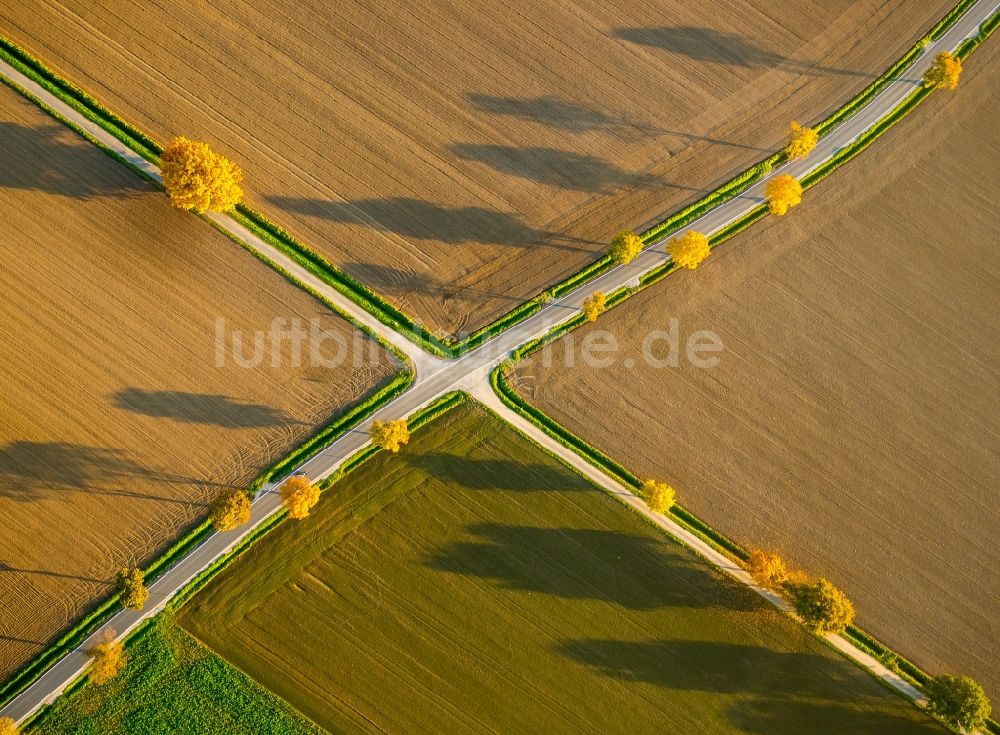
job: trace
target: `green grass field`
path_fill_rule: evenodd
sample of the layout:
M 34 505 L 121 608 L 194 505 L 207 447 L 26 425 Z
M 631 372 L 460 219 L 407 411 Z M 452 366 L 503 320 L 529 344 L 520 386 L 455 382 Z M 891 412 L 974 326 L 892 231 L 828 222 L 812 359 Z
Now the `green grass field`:
M 199 644 L 163 616 L 129 645 L 127 668 L 119 678 L 101 688 L 86 686 L 71 695 L 60 698 L 42 721 L 29 731 L 36 735 L 174 735 L 178 732 L 205 735 L 319 735 L 322 730 L 304 719 L 289 706 L 232 666 Z
M 399 456 L 381 454 L 330 488 L 307 521 L 284 524 L 231 566 L 188 604 L 177 619 L 187 630 L 331 732 L 478 732 L 919 733 L 942 733 L 933 722 L 741 586 L 709 570 L 704 563 L 476 405 L 453 410 L 417 433 Z

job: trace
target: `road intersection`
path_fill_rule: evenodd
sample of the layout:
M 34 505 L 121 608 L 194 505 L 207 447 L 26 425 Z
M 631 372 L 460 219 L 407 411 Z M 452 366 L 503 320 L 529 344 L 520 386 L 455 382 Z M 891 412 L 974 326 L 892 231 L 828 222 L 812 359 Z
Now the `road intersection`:
M 409 388 L 296 469 L 318 481 L 333 474 L 346 459 L 368 444 L 371 421 L 404 418 L 447 393 L 461 389 L 483 403 L 537 443 L 640 512 L 718 568 L 751 587 L 781 609 L 788 610 L 782 598 L 755 586 L 745 570 L 666 516 L 650 512 L 641 499 L 503 404 L 493 391 L 489 381 L 490 372 L 520 346 L 543 335 L 579 313 L 585 298 L 596 289 L 608 293 L 636 282 L 639 277 L 670 260 L 662 240 L 645 249 L 634 261 L 614 268 L 559 299 L 551 301 L 532 316 L 452 361 L 430 354 L 404 335 L 391 330 L 368 312 L 233 219 L 223 214 L 210 214 L 212 222 L 303 283 L 402 352 L 410 361 L 416 377 Z M 19 723 L 53 700 L 84 672 L 89 662 L 85 651 L 109 628 L 122 637 L 162 610 L 170 598 L 280 510 L 281 502 L 273 482 L 259 492 L 253 502 L 251 523 L 234 531 L 214 533 L 151 584 L 149 601 L 143 611 L 121 610 L 94 632 L 92 636 L 49 668 L 43 675 L 0 710 L 0 717 L 11 717 Z M 789 174 L 799 179 L 824 163 L 891 112 L 913 89 L 938 52 L 958 48 L 1000 5 L 996 0 L 981 0 L 972 6 L 945 35 L 926 47 L 920 57 L 873 100 L 823 137 L 808 159 L 786 163 L 736 197 L 728 199 L 674 235 L 693 229 L 711 236 L 764 202 L 764 187 L 774 175 Z M 7 64 L 0 62 L 0 73 L 120 157 L 159 181 L 159 169 L 92 121 Z M 922 694 L 892 671 L 839 636 L 827 636 L 831 644 L 908 697 L 919 700 Z

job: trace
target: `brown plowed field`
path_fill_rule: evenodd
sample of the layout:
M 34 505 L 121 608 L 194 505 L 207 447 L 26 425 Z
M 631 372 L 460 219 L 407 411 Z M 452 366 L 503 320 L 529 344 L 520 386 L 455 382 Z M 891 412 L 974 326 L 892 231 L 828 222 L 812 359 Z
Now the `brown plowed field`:
M 536 357 L 519 372 L 523 391 L 551 416 L 643 476 L 660 476 L 674 484 L 684 505 L 742 543 L 776 547 L 811 573 L 826 575 L 850 592 L 864 627 L 934 673 L 957 670 L 980 678 L 995 700 L 1000 694 L 1000 548 L 997 544 L 1000 416 L 1000 220 L 996 208 L 1000 185 L 1000 40 L 994 38 L 971 57 L 960 89 L 931 99 L 854 161 L 808 192 L 804 204 L 782 220 L 770 218 L 727 243 L 696 271 L 675 274 L 601 318 L 595 328 L 611 330 L 624 348 L 610 369 L 566 368 L 563 347 L 552 351 L 554 366 L 547 370 Z M 639 346 L 652 329 L 669 329 L 669 317 L 678 317 L 682 359 L 676 369 L 653 369 L 643 360 Z M 683 359 L 683 341 L 699 328 L 715 331 L 726 347 L 716 368 L 698 370 Z M 655 355 L 664 358 L 666 342 L 660 342 Z
M 346 350 L 355 350 L 353 328 L 199 219 L 170 208 L 162 194 L 6 87 L 0 87 L 0 258 L 0 334 L 4 343 L 0 355 L 0 601 L 0 681 L 44 649 L 46 643 L 109 591 L 114 572 L 129 561 L 143 563 L 207 513 L 207 504 L 223 487 L 242 486 L 326 422 L 346 404 L 386 379 L 395 369 L 387 353 L 370 340 L 360 340 L 356 349 L 372 357 L 371 364 L 331 369 L 292 366 L 293 353 L 287 340 L 276 351 L 263 342 L 262 368 L 237 368 L 229 351 L 223 353 L 227 367 L 216 367 L 216 317 L 245 335 L 244 355 L 250 356 L 251 331 L 269 329 L 273 318 L 316 318 Z M 281 369 L 271 367 L 272 357 L 280 357 Z
M 779 147 L 790 120 L 813 121 L 826 115 L 882 71 L 953 4 L 953 0 L 718 0 L 711 2 L 668 0 L 624 4 L 594 0 L 452 3 L 221 0 L 211 3 L 156 3 L 143 0 L 7 0 L 0 9 L 0 29 L 120 114 L 162 141 L 178 133 L 207 140 L 246 165 L 250 202 L 291 229 L 340 267 L 396 301 L 432 328 L 458 334 L 480 326 L 593 260 L 621 227 L 640 228 Z

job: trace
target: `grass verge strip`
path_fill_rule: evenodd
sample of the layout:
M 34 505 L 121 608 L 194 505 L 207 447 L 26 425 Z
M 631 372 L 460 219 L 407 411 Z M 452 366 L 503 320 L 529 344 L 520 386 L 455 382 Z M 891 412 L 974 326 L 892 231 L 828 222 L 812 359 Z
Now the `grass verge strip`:
M 571 432 L 520 396 L 508 383 L 507 374 L 518 361 L 585 323 L 583 316 L 579 314 L 555 327 L 547 334 L 524 345 L 491 373 L 491 383 L 499 398 L 510 408 L 554 439 L 624 486 L 637 491 L 641 485 L 639 479 L 626 468 Z M 856 156 L 921 103 L 933 91 L 920 86 L 874 126 L 836 154 L 833 158 L 802 179 L 803 188 L 813 186 L 838 167 Z M 918 666 L 853 624 L 845 630 L 844 638 L 856 648 L 868 654 L 919 689 L 932 678 Z M 674 520 L 718 550 L 743 562 L 748 558 L 748 552 L 723 534 L 680 506 L 675 505 L 670 512 Z M 717 232 L 710 239 L 710 245 L 714 247 L 741 232 L 768 214 L 767 206 L 762 204 Z M 673 263 L 667 262 L 643 275 L 638 288 L 622 288 L 615 292 L 616 300 L 609 299 L 609 307 L 663 278 L 677 268 Z M 982 26 L 978 35 L 963 42 L 957 52 L 964 59 L 1000 25 L 1000 11 L 996 11 Z M 988 719 L 986 726 L 988 732 L 1000 735 L 1000 723 Z
M 413 374 L 407 371 L 396 375 L 388 382 L 336 417 L 304 443 L 266 469 L 250 485 L 250 490 L 256 490 L 274 477 L 279 477 L 327 446 L 368 415 L 403 392 L 413 380 Z M 116 593 L 99 604 L 56 640 L 53 644 L 15 673 L 0 689 L 0 706 L 4 705 L 40 678 L 48 668 L 64 655 L 77 647 L 98 628 L 120 609 L 119 597 Z M 148 584 L 153 582 L 212 533 L 211 524 L 206 519 L 190 529 L 165 551 L 150 562 L 144 570 Z
M 642 484 L 636 475 L 556 422 L 524 399 L 509 384 L 504 373 L 512 364 L 506 363 L 497 367 L 491 375 L 491 382 L 495 391 L 503 403 L 562 445 L 570 449 L 594 466 L 627 488 L 637 492 Z M 919 688 L 926 684 L 932 677 L 915 664 L 879 641 L 859 627 L 851 624 L 842 636 L 856 648 L 876 659 L 910 683 Z M 746 561 L 749 556 L 748 551 L 702 520 L 679 505 L 674 505 L 669 512 L 673 520 L 719 551 L 741 561 Z M 1000 723 L 988 719 L 986 729 L 991 733 L 1000 734 Z
M 231 550 L 203 570 L 178 591 L 167 604 L 163 612 L 145 621 L 125 638 L 126 647 L 132 645 L 160 616 L 174 613 L 227 566 L 231 562 L 242 555 L 257 542 L 285 520 L 287 514 L 283 508 L 270 516 L 245 537 Z M 464 392 L 456 391 L 439 398 L 413 414 L 407 423 L 412 431 L 425 426 L 466 401 L 469 397 Z M 326 491 L 340 478 L 359 467 L 382 450 L 377 447 L 369 445 L 348 458 L 335 473 L 321 483 L 321 488 Z M 81 676 L 68 687 L 61 696 L 72 694 L 86 682 L 86 676 Z M 38 723 L 46 716 L 51 705 L 46 705 L 31 717 L 27 723 Z M 101 620 L 91 622 L 91 628 L 95 628 Z M 106 605 L 113 606 L 110 600 Z
M 547 300 L 560 297 L 609 270 L 614 262 L 606 255 L 460 340 L 440 338 L 380 295 L 337 268 L 286 230 L 247 205 L 239 205 L 233 215 L 235 219 L 388 326 L 438 357 L 457 357 L 536 313 Z M 162 146 L 155 140 L 113 113 L 84 91 L 61 77 L 12 41 L 0 36 L 0 57 L 148 160 L 158 165 Z M 783 151 L 778 151 L 717 187 L 706 195 L 644 231 L 640 236 L 646 245 L 665 238 L 720 204 L 738 195 L 786 159 Z M 954 25 L 975 0 L 960 1 L 885 72 L 830 116 L 815 126 L 821 136 L 866 105 L 920 55 L 927 43 L 938 38 Z M 986 22 L 996 24 L 995 17 Z

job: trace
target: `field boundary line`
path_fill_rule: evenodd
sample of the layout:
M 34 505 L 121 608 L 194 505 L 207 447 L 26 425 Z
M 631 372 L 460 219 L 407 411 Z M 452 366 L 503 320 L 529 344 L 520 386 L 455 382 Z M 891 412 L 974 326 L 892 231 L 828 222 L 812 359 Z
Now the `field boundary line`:
M 404 392 L 413 383 L 413 372 L 404 370 L 391 376 L 381 385 L 375 387 L 352 406 L 347 406 L 302 442 L 257 475 L 247 487 L 248 492 L 255 492 L 276 477 L 281 478 L 290 472 L 289 467 L 319 453 L 333 441 L 349 431 L 368 416 Z M 32 686 L 63 656 L 76 650 L 97 630 L 113 621 L 121 611 L 119 593 L 115 593 L 102 601 L 98 601 L 95 607 L 60 635 L 51 645 L 12 674 L 0 689 L 0 709 Z M 209 519 L 204 519 L 183 533 L 166 549 L 148 562 L 143 570 L 148 584 L 152 584 L 172 570 L 181 561 L 201 546 L 213 532 Z
M 248 205 L 239 204 L 231 217 L 336 290 L 394 331 L 405 335 L 410 341 L 439 358 L 456 358 L 499 335 L 538 312 L 546 302 L 582 286 L 611 269 L 614 260 L 605 255 L 544 289 L 491 322 L 459 340 L 436 336 L 416 319 L 396 307 L 380 294 L 339 269 L 289 231 Z M 162 145 L 153 138 L 109 109 L 80 87 L 65 79 L 11 39 L 0 35 L 0 58 L 109 133 L 148 162 L 158 166 Z M 686 226 L 702 214 L 735 197 L 787 159 L 784 150 L 779 150 L 720 184 L 701 198 L 686 205 L 645 229 L 640 235 L 647 246 L 652 246 Z M 937 40 L 963 16 L 976 0 L 959 1 L 886 71 L 829 116 L 814 124 L 821 136 L 862 109 L 896 79 L 897 75 L 919 57 L 927 44 Z
M 673 510 L 665 514 L 652 512 L 638 493 L 639 486 L 626 483 L 521 413 L 488 386 L 479 384 L 471 396 L 505 420 L 532 441 L 656 526 L 662 531 L 737 581 L 750 588 L 777 608 L 801 623 L 801 619 L 784 597 L 755 583 L 747 570 L 727 552 L 686 524 L 687 511 L 676 515 Z M 896 692 L 918 703 L 927 701 L 919 689 L 868 652 L 857 647 L 840 635 L 824 634 L 816 636 L 844 655 L 860 665 Z
M 419 394 L 425 396 L 424 400 L 438 396 L 459 385 L 466 385 L 467 380 L 474 377 L 481 383 L 487 378 L 496 362 L 491 356 L 476 355 L 478 348 L 469 350 L 458 362 L 446 362 L 435 358 L 415 346 L 409 338 L 392 331 L 386 335 L 381 330 L 382 321 L 363 308 L 359 309 L 358 305 L 334 289 L 331 293 L 329 284 L 289 258 L 277 248 L 264 241 L 252 231 L 235 220 L 221 216 L 209 218 L 215 226 L 227 230 L 231 236 L 255 250 L 259 255 L 273 264 L 278 264 L 287 277 L 295 278 L 342 307 L 347 314 L 386 339 L 394 346 L 413 360 L 418 382 L 422 384 Z M 511 345 L 511 356 L 515 359 L 535 349 L 541 344 L 556 338 L 578 324 L 579 314 L 564 321 L 561 316 L 568 308 L 574 315 L 579 307 L 578 298 L 582 289 L 578 290 L 562 299 L 560 303 L 538 308 L 546 314 L 539 315 L 542 328 L 533 333 L 539 336 L 529 338 L 512 332 L 506 335 L 506 341 L 497 339 L 492 344 L 502 347 L 505 343 Z M 82 124 L 78 121 L 71 124 L 81 128 L 88 125 L 96 126 L 95 135 L 103 131 L 110 138 L 98 143 L 108 147 L 112 154 L 123 158 L 128 163 L 134 162 L 135 167 L 143 171 L 151 171 L 154 178 L 158 173 L 154 166 L 107 131 L 100 124 L 81 116 Z M 713 226 L 713 244 L 717 244 L 752 224 L 764 215 L 766 211 L 756 200 L 743 211 L 738 212 L 723 223 Z M 639 287 L 620 286 L 610 290 L 609 304 L 613 305 L 627 298 L 637 290 L 656 281 L 674 269 L 674 265 L 668 260 L 662 262 L 656 261 L 640 273 Z M 334 474 L 366 452 L 371 451 L 371 447 L 364 446 L 358 452 L 345 456 L 332 452 L 324 457 L 325 452 L 316 455 L 313 460 L 321 470 L 318 476 L 326 477 L 327 468 Z M 894 107 L 859 132 L 853 140 L 835 153 L 833 158 L 845 151 L 854 150 L 856 154 L 885 130 L 880 131 L 863 145 L 859 143 L 868 130 L 876 128 L 878 124 L 908 103 L 916 93 L 911 93 Z M 995 25 L 997 16 L 991 15 L 976 28 L 979 34 L 976 38 L 964 38 L 960 45 L 965 54 L 969 53 L 988 33 Z M 619 277 L 623 283 L 630 283 L 632 271 L 617 265 L 610 269 L 604 276 L 615 275 L 609 281 Z M 266 488 L 257 496 L 258 509 L 275 502 L 276 495 L 271 488 Z M 163 576 L 174 572 L 183 565 L 193 566 L 194 552 L 190 552 Z M 396 398 L 408 396 L 403 402 L 413 404 L 414 397 L 418 392 L 415 385 L 412 391 L 402 391 Z M 345 440 L 357 430 L 342 435 L 334 444 L 351 444 Z M 465 373 L 459 371 L 459 364 L 466 361 L 474 366 Z M 450 372 L 459 372 L 460 377 L 448 383 L 444 382 Z M 805 171 L 807 176 L 826 162 L 821 160 Z M 511 342 L 511 337 L 529 340 L 523 344 L 518 345 Z M 915 107 L 914 102 L 901 111 L 896 119 Z M 654 260 L 651 246 L 646 253 L 647 257 L 643 262 Z M 58 102 L 58 95 L 39 86 L 42 94 L 54 95 Z M 195 577 L 203 568 L 192 567 L 190 574 Z M 383 409 L 395 399 L 391 398 L 381 405 Z M 546 322 L 555 325 L 547 330 L 543 329 Z M 259 520 L 252 524 L 252 529 L 261 525 Z M 112 139 L 117 143 L 117 150 L 110 145 Z M 705 212 L 698 219 L 708 217 L 711 212 Z M 414 416 L 421 413 L 421 409 L 414 408 Z M 0 60 L 0 76 L 5 65 Z M 205 546 L 215 537 L 211 537 L 201 545 Z M 985 4 L 984 0 L 980 0 L 973 5 Z M 870 102 L 874 102 L 880 98 L 880 93 Z M 261 244 L 251 246 L 251 241 Z M 841 164 L 848 158 L 841 158 Z M 486 347 L 486 342 L 478 347 Z M 322 458 L 324 462 L 315 462 Z M 69 108 L 73 106 L 64 102 Z M 92 134 L 86 132 L 85 137 Z M 473 361 L 474 356 L 479 362 Z M 476 384 L 481 389 L 483 385 Z M 995 5 L 992 12 L 997 10 Z M 654 255 L 659 258 L 658 252 Z
M 286 520 L 287 513 L 281 504 L 266 510 L 258 519 L 240 532 L 230 532 L 234 536 L 208 566 L 168 597 L 154 595 L 151 588 L 150 600 L 156 599 L 155 604 L 142 611 L 143 615 L 136 620 L 127 622 L 119 632 L 118 640 L 129 646 L 165 615 L 171 615 L 234 561 Z M 416 412 L 408 420 L 408 426 L 414 431 L 431 423 L 471 399 L 467 392 L 456 390 L 442 396 Z M 20 724 L 25 727 L 41 724 L 51 711 L 51 707 L 58 698 L 70 694 L 85 684 L 89 659 L 85 658 L 77 670 L 44 704 L 22 720 Z M 364 465 L 371 458 L 385 450 L 369 445 L 345 459 L 339 469 L 319 483 L 322 497 L 337 481 Z M 256 511 L 269 496 L 273 497 L 275 487 L 262 489 L 253 500 L 252 506 Z M 116 619 L 129 617 L 129 611 L 121 609 L 105 623 L 114 625 Z M 82 645 L 75 647 L 74 652 L 83 651 Z M 272 695 L 284 701 L 278 694 L 271 691 Z
M 582 314 L 577 314 L 543 335 L 520 346 L 490 373 L 492 403 L 481 390 L 472 391 L 475 398 L 495 409 L 499 406 L 505 410 L 500 414 L 521 428 L 530 427 L 533 438 L 547 437 L 546 447 L 563 455 L 575 457 L 603 476 L 602 486 L 715 565 L 728 572 L 736 561 L 746 561 L 748 552 L 716 529 L 679 505 L 674 505 L 666 516 L 650 512 L 637 493 L 642 483 L 636 475 L 567 429 L 522 397 L 509 383 L 506 375 L 520 360 L 586 323 Z M 842 636 L 823 636 L 834 648 L 858 663 L 897 691 L 918 702 L 924 699 L 920 690 L 932 677 L 918 666 L 857 626 L 851 624 Z M 802 180 L 803 188 L 810 188 L 865 149 L 919 105 L 933 91 L 921 86 L 831 158 L 809 172 Z M 677 269 L 670 260 L 642 274 L 638 286 L 623 287 L 607 296 L 609 309 Z M 760 204 L 709 237 L 713 248 L 767 215 L 766 206 Z M 976 36 L 965 39 L 955 51 L 963 60 L 1000 25 L 999 3 L 980 27 Z M 1000 734 L 1000 722 L 987 720 L 986 731 Z M 773 602 L 773 596 L 782 600 L 778 607 L 788 613 L 791 608 L 778 596 L 772 593 L 763 595 Z M 742 581 L 750 577 L 743 568 L 736 565 L 744 574 L 735 576 Z M 582 472 L 582 466 L 575 461 L 572 465 Z M 750 580 L 749 585 L 759 592 L 759 587 Z M 584 471 L 587 477 L 598 477 Z

